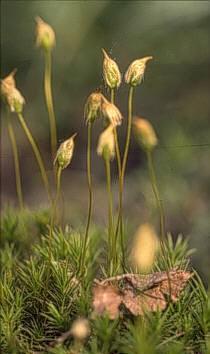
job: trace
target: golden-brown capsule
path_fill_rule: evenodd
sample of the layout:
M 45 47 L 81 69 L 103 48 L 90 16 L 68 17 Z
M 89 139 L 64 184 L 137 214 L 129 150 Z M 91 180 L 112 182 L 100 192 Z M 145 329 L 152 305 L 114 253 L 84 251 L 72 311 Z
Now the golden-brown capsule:
M 90 325 L 88 320 L 84 318 L 77 318 L 73 323 L 70 331 L 72 336 L 77 340 L 80 341 L 82 341 L 87 338 L 90 334 Z
M 103 48 L 102 51 L 104 55 L 103 68 L 103 74 L 106 85 L 112 89 L 117 88 L 120 86 L 121 82 L 121 74 L 118 66 L 116 62 L 112 59 L 110 57 L 106 52 Z
M 15 68 L 8 76 L 1 80 L 1 94 L 5 101 L 8 105 L 11 112 L 21 113 L 23 109 L 23 105 L 25 104 L 25 100 L 23 96 L 20 91 L 16 88 L 16 82 L 14 76 L 17 70 Z
M 153 58 L 152 56 L 148 56 L 140 59 L 138 59 L 132 62 L 128 68 L 125 74 L 125 82 L 130 85 L 132 86 L 136 86 L 140 84 L 141 83 L 144 76 L 145 71 L 147 62 Z
M 113 130 L 113 126 L 109 124 L 108 128 L 107 128 L 100 134 L 98 142 L 97 153 L 98 155 L 103 157 L 105 159 L 113 159 L 115 155 L 115 143 Z
M 158 144 L 158 140 L 155 132 L 153 127 L 149 121 L 145 119 L 137 117 L 135 117 L 133 121 L 133 124 L 136 136 L 139 143 L 140 143 L 144 150 L 148 150 L 149 151 L 153 150 L 156 145 Z
M 23 105 L 25 104 L 25 100 L 23 96 L 22 95 L 19 90 L 14 87 L 8 93 L 6 97 L 6 100 L 9 106 L 11 112 L 22 113 L 23 109 Z
M 46 50 L 51 50 L 55 45 L 56 40 L 55 39 L 55 33 L 53 29 L 49 24 L 44 21 L 39 17 L 37 17 L 35 18 L 36 24 L 36 43 L 37 47 L 41 47 Z
M 4 96 L 6 96 L 11 89 L 16 87 L 16 84 L 14 76 L 17 70 L 15 68 L 8 76 L 1 80 L 1 94 Z
M 100 115 L 102 102 L 105 100 L 106 100 L 102 93 L 97 92 L 93 92 L 87 99 L 84 110 L 84 115 L 86 122 L 87 123 L 91 123 L 95 121 Z
M 107 100 L 105 101 L 103 101 L 101 108 L 102 114 L 104 118 L 108 119 L 109 122 L 115 127 L 119 125 L 121 125 L 122 121 L 122 115 L 118 108 Z
M 54 164 L 57 164 L 61 169 L 65 169 L 70 163 L 72 159 L 74 150 L 74 139 L 77 134 L 78 133 L 75 133 L 68 139 L 63 142 L 58 149 L 57 152 L 54 162 Z
M 137 231 L 134 238 L 133 245 L 131 253 L 131 262 L 140 270 L 144 272 L 146 272 L 150 270 L 154 263 L 159 247 L 159 242 L 158 238 L 154 229 L 150 224 L 147 223 L 140 226 Z

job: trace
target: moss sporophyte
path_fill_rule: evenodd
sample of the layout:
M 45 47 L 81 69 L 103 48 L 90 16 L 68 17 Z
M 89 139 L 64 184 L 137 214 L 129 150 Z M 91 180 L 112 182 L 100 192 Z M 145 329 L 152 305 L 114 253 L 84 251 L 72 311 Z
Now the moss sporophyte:
M 42 157 L 37 144 L 35 141 L 31 132 L 27 125 L 23 115 L 23 109 L 25 102 L 25 100 L 23 96 L 16 86 L 16 82 L 14 78 L 14 73 L 17 71 L 13 71 L 13 73 L 9 75 L 6 79 L 2 80 L 1 85 L 3 89 L 2 93 L 8 107 L 11 113 L 16 113 L 20 123 L 23 129 L 32 148 L 40 170 L 41 175 L 48 197 L 49 201 L 51 201 L 51 193 L 48 178 Z M 8 86 L 8 77 L 10 82 Z
M 45 99 L 48 112 L 49 121 L 50 127 L 50 139 L 52 159 L 54 159 L 57 148 L 57 133 L 56 120 L 53 100 L 52 87 L 52 51 L 55 46 L 56 42 L 56 38 L 54 29 L 50 25 L 44 21 L 40 17 L 36 17 L 36 28 L 35 32 L 36 38 L 36 46 L 42 49 L 44 53 L 44 63 L 45 67 L 44 72 L 44 87 Z
M 44 77 L 44 95 L 48 113 L 50 132 L 51 167 L 47 173 L 40 150 L 26 122 L 23 114 L 26 101 L 23 94 L 16 85 L 15 69 L 1 81 L 1 94 L 7 109 L 7 124 L 14 160 L 17 193 L 21 214 L 7 215 L 1 226 L 6 241 L 1 256 L 5 263 L 2 270 L 1 289 L 3 306 L 0 310 L 3 337 L 1 344 L 5 353 L 54 352 L 88 353 L 95 354 L 101 352 L 108 354 L 112 352 L 131 354 L 140 352 L 168 353 L 170 341 L 174 345 L 180 337 L 178 352 L 202 352 L 207 325 L 205 304 L 207 295 L 198 277 L 186 286 L 194 274 L 187 269 L 190 253 L 187 248 L 187 242 L 179 237 L 174 245 L 172 236 L 166 237 L 164 210 L 157 179 L 154 161 L 154 153 L 158 143 L 156 132 L 151 122 L 143 117 L 134 117 L 133 101 L 135 89 L 143 83 L 148 62 L 153 58 L 148 56 L 132 61 L 123 78 L 128 87 L 127 114 L 119 109 L 117 95 L 122 83 L 122 76 L 117 62 L 103 49 L 103 76 L 108 96 L 94 89 L 85 102 L 83 123 L 87 130 L 86 164 L 88 191 L 88 208 L 86 225 L 79 233 L 69 224 L 64 228 L 58 216 L 59 199 L 61 194 L 61 178 L 64 171 L 71 163 L 75 153 L 76 133 L 64 140 L 57 149 L 57 131 L 52 90 L 52 54 L 56 41 L 54 29 L 38 16 L 36 20 L 36 44 L 43 51 L 45 64 Z M 152 221 L 140 222 L 130 251 L 125 241 L 124 218 L 127 209 L 123 205 L 123 200 L 126 170 L 132 133 L 132 122 L 135 138 L 146 156 L 150 181 L 155 200 L 160 230 L 156 231 Z M 26 219 L 23 197 L 18 148 L 12 120 L 16 115 L 33 150 L 49 200 L 50 207 L 45 218 L 32 214 L 33 221 Z M 91 228 L 93 216 L 93 177 L 92 156 L 97 153 L 104 165 L 107 195 L 107 208 L 104 207 L 105 213 L 106 233 L 96 227 Z M 96 121 L 100 131 L 96 152 L 93 146 Z M 119 191 L 115 204 L 113 200 L 113 184 L 117 180 Z M 126 124 L 125 139 L 118 140 L 119 129 Z M 17 254 L 16 249 L 26 256 L 23 263 Z M 36 228 L 38 242 L 34 242 L 34 237 L 29 237 Z M 113 167 L 117 163 L 117 178 Z M 91 310 L 91 321 L 87 319 Z M 22 250 L 24 242 L 28 246 Z M 186 287 L 183 297 L 181 291 Z M 179 301 L 178 306 L 172 305 Z M 154 329 L 158 328 L 157 335 Z
M 100 92 L 95 91 L 89 95 L 85 104 L 84 111 L 85 120 L 88 129 L 87 156 L 87 175 L 89 194 L 89 198 L 88 215 L 84 239 L 82 251 L 80 257 L 79 266 L 80 272 L 84 265 L 93 205 L 92 168 L 91 159 L 93 124 L 97 118 L 103 118 L 106 124 L 106 129 L 100 134 L 97 152 L 103 157 L 105 164 L 106 176 L 107 180 L 109 219 L 108 225 L 109 245 L 109 262 L 112 262 L 112 270 L 116 266 L 117 262 L 116 250 L 118 241 L 118 235 L 120 234 L 122 265 L 125 263 L 125 248 L 123 236 L 123 197 L 124 181 L 131 134 L 132 112 L 134 87 L 141 83 L 146 69 L 146 64 L 152 57 L 150 56 L 135 60 L 129 66 L 125 75 L 125 82 L 129 85 L 128 110 L 127 130 L 124 150 L 121 157 L 120 149 L 117 132 L 117 128 L 122 124 L 123 117 L 119 109 L 115 103 L 115 90 L 119 89 L 122 82 L 122 76 L 118 65 L 103 48 L 103 74 L 105 83 L 110 91 L 110 101 Z M 62 170 L 68 166 L 72 158 L 74 147 L 74 136 L 63 142 L 57 151 L 57 132 L 55 116 L 53 104 L 51 78 L 51 59 L 52 51 L 55 46 L 55 33 L 53 28 L 47 23 L 39 17 L 36 18 L 36 45 L 43 49 L 45 57 L 45 65 L 44 86 L 46 103 L 49 115 L 51 140 L 51 151 L 54 158 L 55 166 L 54 170 L 56 178 L 56 197 L 53 202 L 45 167 L 38 147 L 30 131 L 27 126 L 22 113 L 25 99 L 17 88 L 14 77 L 15 70 L 2 81 L 2 90 L 10 111 L 16 113 L 32 147 L 38 163 L 46 190 L 53 206 L 53 216 L 51 219 L 51 234 L 54 222 L 55 206 L 58 198 L 60 187 L 60 179 Z M 113 208 L 111 181 L 111 170 L 110 161 L 114 158 L 115 153 L 118 167 L 119 195 L 118 215 L 116 225 L 114 225 Z M 20 177 L 19 180 L 19 189 L 18 193 L 20 196 Z

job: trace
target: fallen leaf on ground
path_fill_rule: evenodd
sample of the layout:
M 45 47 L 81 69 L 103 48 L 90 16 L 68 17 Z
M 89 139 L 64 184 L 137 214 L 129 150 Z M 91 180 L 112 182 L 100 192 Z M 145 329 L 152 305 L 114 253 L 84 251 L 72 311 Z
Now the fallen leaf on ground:
M 186 285 L 187 281 L 192 277 L 192 273 L 183 270 L 171 269 L 173 270 L 162 272 L 157 272 L 149 275 L 129 274 L 125 274 L 100 281 L 96 280 L 96 284 L 93 289 L 93 308 L 95 313 L 101 315 L 106 312 L 111 319 L 116 318 L 119 314 L 119 308 L 122 303 L 133 315 L 143 315 L 145 311 L 154 312 L 160 310 L 164 310 L 167 306 L 169 302 L 178 302 L 181 292 Z
M 119 305 L 120 305 L 122 301 L 121 296 L 116 286 L 110 285 L 97 284 L 93 289 L 93 308 L 95 313 L 99 315 L 101 315 L 105 313 L 107 313 L 110 319 L 114 319 L 118 316 L 119 312 Z

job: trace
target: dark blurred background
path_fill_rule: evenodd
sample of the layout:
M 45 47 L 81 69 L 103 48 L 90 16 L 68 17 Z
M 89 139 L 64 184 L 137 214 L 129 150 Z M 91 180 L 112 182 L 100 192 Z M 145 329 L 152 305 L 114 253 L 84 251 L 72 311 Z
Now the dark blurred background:
M 49 139 L 48 118 L 43 95 L 43 54 L 35 46 L 34 30 L 35 26 L 34 17 L 39 15 L 54 28 L 56 35 L 56 47 L 53 52 L 53 90 L 60 143 L 74 132 L 78 132 L 74 157 L 71 165 L 63 174 L 63 187 L 65 198 L 65 218 L 68 223 L 82 226 L 86 220 L 87 204 L 87 187 L 85 170 L 86 136 L 83 114 L 85 100 L 92 91 L 99 88 L 106 94 L 102 77 L 102 55 L 101 48 L 105 48 L 118 63 L 123 74 L 132 60 L 153 54 L 154 60 L 149 63 L 143 84 L 136 89 L 134 109 L 134 113 L 147 118 L 153 123 L 159 138 L 159 145 L 155 152 L 155 160 L 159 183 L 167 217 L 167 230 L 171 231 L 175 239 L 180 232 L 189 238 L 191 246 L 197 248 L 197 253 L 193 256 L 194 263 L 205 277 L 209 277 L 210 259 L 210 100 L 209 93 L 210 77 L 210 3 L 206 1 L 16 1 L 1 1 L 1 77 L 5 76 L 14 68 L 19 69 L 16 75 L 17 85 L 26 99 L 24 115 L 43 153 L 50 176 L 52 168 L 49 152 Z M 132 138 L 128 164 L 125 193 L 125 213 L 131 235 L 139 224 L 146 221 L 157 223 L 154 200 L 147 174 L 145 156 Z M 25 201 L 28 206 L 36 208 L 47 204 L 38 170 L 30 147 L 18 123 L 14 114 L 13 121 L 19 148 Z M 2 108 L 2 149 L 1 158 L 2 208 L 8 203 L 17 205 L 15 186 L 13 162 L 5 121 L 5 112 Z M 95 195 L 94 222 L 106 225 L 106 194 L 103 162 L 95 153 L 98 135 L 102 128 L 101 122 L 97 122 L 94 129 L 93 164 Z M 123 84 L 117 95 L 117 102 L 124 116 L 124 123 L 119 132 L 122 146 L 125 137 L 127 108 L 126 104 L 128 87 Z M 116 207 L 117 199 L 116 162 L 112 162 L 113 185 Z

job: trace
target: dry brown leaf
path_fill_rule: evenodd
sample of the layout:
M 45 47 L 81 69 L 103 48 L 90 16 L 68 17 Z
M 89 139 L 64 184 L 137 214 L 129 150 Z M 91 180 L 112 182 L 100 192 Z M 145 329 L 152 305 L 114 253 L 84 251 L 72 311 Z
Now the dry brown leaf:
M 93 291 L 94 295 L 93 305 L 94 309 L 97 314 L 103 314 L 105 311 L 109 314 L 110 318 L 116 318 L 119 313 L 119 307 L 121 303 L 134 315 L 143 315 L 145 311 L 149 311 L 153 312 L 165 309 L 170 301 L 174 302 L 178 301 L 180 295 L 188 280 L 192 277 L 192 273 L 180 270 L 173 269 L 167 272 L 157 272 L 149 275 L 127 274 L 106 279 L 101 282 L 98 282 Z
M 191 273 L 179 270 L 175 271 L 172 270 L 168 272 L 154 273 L 154 278 L 153 276 L 148 278 L 148 284 L 150 287 L 146 290 L 137 295 L 129 289 L 130 290 L 125 290 L 122 300 L 123 303 L 132 314 L 137 315 L 142 315 L 146 311 L 150 311 L 152 312 L 165 309 L 169 301 L 175 302 L 178 301 L 181 292 L 192 275 Z M 154 282 L 152 283 L 152 278 Z
M 118 316 L 119 312 L 119 304 L 120 306 L 122 300 L 119 291 L 116 286 L 110 285 L 97 284 L 93 289 L 93 308 L 95 313 L 101 315 L 99 314 L 107 313 L 110 319 L 114 319 Z
M 165 309 L 167 302 L 164 297 L 164 295 L 160 292 L 158 288 L 154 288 L 142 293 L 141 295 L 136 295 L 130 290 L 125 291 L 122 301 L 122 302 L 130 312 L 134 315 L 142 315 L 147 311 L 151 311 L 151 312 Z

